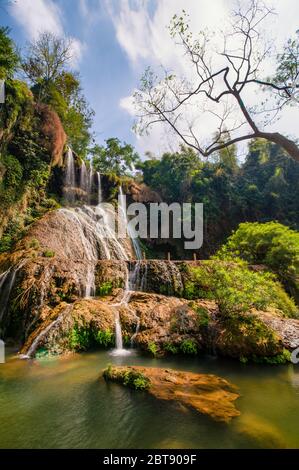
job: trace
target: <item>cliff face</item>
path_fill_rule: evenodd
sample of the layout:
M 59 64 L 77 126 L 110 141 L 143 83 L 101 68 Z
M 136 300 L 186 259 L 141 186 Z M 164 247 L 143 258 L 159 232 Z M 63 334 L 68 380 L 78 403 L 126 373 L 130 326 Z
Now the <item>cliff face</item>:
M 13 253 L 0 255 L 1 319 L 1 333 L 7 339 L 11 338 L 22 344 L 22 353 L 33 356 L 42 352 L 61 353 L 84 350 L 93 347 L 113 347 L 115 343 L 115 319 L 117 313 L 120 319 L 124 344 L 128 347 L 136 347 L 150 355 L 214 353 L 236 358 L 268 358 L 272 360 L 283 355 L 285 349 L 291 350 L 299 345 L 299 320 L 284 318 L 275 311 L 267 312 L 252 310 L 233 317 L 224 315 L 216 301 L 199 298 L 188 300 L 188 287 L 192 279 L 192 268 L 201 266 L 203 262 L 174 262 L 154 260 L 135 261 L 129 240 L 124 240 L 120 247 L 113 242 L 110 247 L 100 233 L 90 227 L 93 219 L 75 210 L 63 209 L 48 213 L 33 225 L 25 237 L 17 245 Z M 121 259 L 103 259 L 108 250 L 114 256 Z M 127 287 L 131 289 L 126 297 Z

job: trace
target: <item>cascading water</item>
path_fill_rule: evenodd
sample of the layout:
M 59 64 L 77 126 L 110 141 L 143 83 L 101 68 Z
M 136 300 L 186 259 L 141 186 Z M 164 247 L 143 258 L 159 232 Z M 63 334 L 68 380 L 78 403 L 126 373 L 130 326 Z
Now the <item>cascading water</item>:
M 16 276 L 18 272 L 22 267 L 26 261 L 25 259 L 13 267 L 11 267 L 6 271 L 0 275 L 0 324 L 1 324 L 7 309 L 11 293 L 15 284 Z M 0 330 L 0 331 L 2 335 L 2 331 Z
M 102 203 L 102 190 L 101 179 L 101 175 L 98 171 L 97 173 L 98 187 L 98 205 Z
M 80 188 L 82 191 L 87 192 L 88 190 L 88 177 L 86 165 L 84 161 L 83 160 L 80 170 Z
M 72 204 L 75 200 L 75 192 L 74 192 L 76 185 L 75 170 L 75 166 L 73 154 L 71 148 L 68 148 L 66 158 L 66 166 L 65 179 L 64 194 L 66 199 L 68 203 Z

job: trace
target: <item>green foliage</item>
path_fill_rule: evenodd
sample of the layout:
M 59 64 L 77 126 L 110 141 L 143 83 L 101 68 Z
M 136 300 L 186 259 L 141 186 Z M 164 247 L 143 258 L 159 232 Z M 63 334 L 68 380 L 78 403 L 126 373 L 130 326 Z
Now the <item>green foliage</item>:
M 164 350 L 170 353 L 176 355 L 174 354 L 178 354 L 178 350 L 177 345 L 176 347 L 173 343 L 169 342 L 165 342 L 163 346 Z
M 196 306 L 195 309 L 195 310 L 198 315 L 198 323 L 200 327 L 207 327 L 209 324 L 210 318 L 208 310 L 205 308 L 200 306 Z
M 262 321 L 255 315 L 249 314 L 232 312 L 227 312 L 223 321 L 223 325 L 225 329 L 223 335 L 222 340 L 226 345 L 227 350 L 244 350 L 248 351 L 248 357 L 240 356 L 240 361 L 244 363 L 248 360 L 252 360 L 256 357 L 263 357 L 273 356 L 279 348 L 280 342 L 280 338 Z M 258 352 L 259 356 L 254 353 Z M 265 356 L 262 356 L 263 352 Z
M 90 347 L 92 340 L 92 334 L 91 329 L 85 326 L 80 326 L 76 323 L 70 331 L 68 341 L 69 339 L 69 346 L 71 350 L 86 350 Z
M 24 234 L 25 233 L 23 227 L 22 220 L 19 216 L 15 218 L 10 220 L 7 226 L 1 239 L 0 240 L 0 253 L 6 252 L 12 249 L 15 244 Z
M 148 350 L 152 355 L 154 357 L 156 357 L 158 354 L 158 349 L 157 345 L 153 342 L 149 342 L 147 346 Z
M 111 329 L 108 329 L 103 331 L 101 330 L 100 330 L 95 333 L 95 339 L 96 343 L 102 346 L 106 347 L 110 346 L 114 344 L 114 334 L 109 330 Z
M 43 256 L 49 258 L 55 257 L 55 252 L 51 250 L 47 250 L 43 252 Z
M 139 165 L 143 173 L 145 183 L 160 194 L 166 203 L 178 202 L 203 203 L 205 223 L 204 230 L 204 243 L 200 253 L 200 257 L 206 257 L 211 254 L 240 223 L 246 221 L 258 221 L 263 222 L 275 220 L 299 230 L 299 163 L 288 157 L 281 148 L 262 139 L 256 139 L 250 143 L 248 154 L 244 163 L 238 167 L 237 163 L 235 149 L 226 149 L 222 151 L 211 160 L 201 160 L 196 153 L 189 149 L 182 147 L 180 152 L 164 154 L 161 159 L 150 158 Z M 181 243 L 176 239 L 176 246 Z
M 126 371 L 124 374 L 123 379 L 123 383 L 126 387 L 127 386 L 136 390 L 145 390 L 149 388 L 150 386 L 150 380 L 145 376 L 142 373 L 134 371 Z
M 121 144 L 120 140 L 116 138 L 110 138 L 105 141 L 107 145 L 103 146 L 97 145 L 90 149 L 90 152 L 93 156 L 93 164 L 95 169 L 101 173 L 113 173 L 120 176 L 130 175 L 136 165 L 141 161 L 139 156 L 131 145 L 125 143 Z
M 282 353 L 274 356 L 258 357 L 260 356 L 253 356 L 253 361 L 257 363 L 261 363 L 277 365 L 284 364 L 291 362 L 291 354 L 289 350 L 285 349 L 283 349 Z
M 111 363 L 104 371 L 103 375 L 106 380 L 114 380 L 121 383 L 126 386 L 131 388 L 135 390 L 147 390 L 151 385 L 150 379 L 149 379 L 143 374 L 137 371 L 131 369 L 127 370 L 120 370 L 114 369 Z
M 180 350 L 183 354 L 190 355 L 196 355 L 198 351 L 197 346 L 195 340 L 189 339 L 187 340 L 183 340 L 180 345 Z
M 106 296 L 111 294 L 113 289 L 113 284 L 111 281 L 107 281 L 103 283 L 97 288 L 97 295 L 100 296 Z
M 34 238 L 30 240 L 29 244 L 29 248 L 38 249 L 40 246 L 40 244 L 38 240 Z
M 200 266 L 191 268 L 191 272 L 193 277 L 192 284 L 192 290 L 189 286 L 187 293 L 188 295 L 192 294 L 193 298 L 204 298 L 216 300 L 220 308 L 222 313 L 227 314 L 246 312 L 254 308 L 260 310 L 266 310 L 273 307 L 286 316 L 296 316 L 298 312 L 296 306 L 276 280 L 273 274 L 266 272 L 256 272 L 249 269 L 243 262 L 227 263 L 215 260 L 213 261 L 202 261 Z
M 274 83 L 281 88 L 288 87 L 288 91 L 292 93 L 296 92 L 296 85 L 298 80 L 299 72 L 299 67 L 298 63 L 299 55 L 299 30 L 296 30 L 296 36 L 288 40 L 284 47 L 283 53 L 277 56 L 277 61 L 278 65 L 274 79 Z M 277 94 L 278 101 L 287 100 L 289 104 L 295 104 L 289 98 L 289 94 L 283 91 Z M 291 85 L 292 89 L 289 89 Z
M 275 272 L 288 291 L 295 296 L 298 301 L 299 297 L 299 233 L 281 224 L 275 222 L 263 223 L 265 224 L 253 223 L 242 223 L 238 228 L 229 238 L 227 242 L 218 252 L 216 256 L 218 259 L 229 260 L 240 258 L 252 264 L 261 264 L 265 265 Z
M 0 27 L 0 79 L 12 78 L 13 75 L 18 65 L 19 61 L 19 57 L 15 46 L 13 42 L 9 37 L 9 32 L 10 32 L 9 28 L 5 27 Z

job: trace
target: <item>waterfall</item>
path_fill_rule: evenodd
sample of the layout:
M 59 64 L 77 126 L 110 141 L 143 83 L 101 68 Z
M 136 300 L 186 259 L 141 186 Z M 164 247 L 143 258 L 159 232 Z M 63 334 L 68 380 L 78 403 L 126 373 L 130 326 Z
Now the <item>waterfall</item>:
M 69 312 L 72 307 L 72 305 L 68 305 L 66 309 L 53 321 L 45 328 L 39 333 L 32 343 L 28 350 L 26 354 L 19 355 L 21 359 L 26 359 L 31 358 L 34 354 L 42 339 L 46 336 L 48 332 L 52 329 L 58 324 L 60 323 L 64 316 L 64 314 Z
M 127 211 L 125 197 L 123 193 L 122 186 L 119 186 L 119 201 L 121 212 L 123 219 L 124 225 L 127 229 L 127 233 L 131 240 L 134 250 L 137 259 L 142 259 L 142 254 L 140 246 L 136 233 L 129 223 L 127 216 Z
M 94 175 L 92 161 L 90 161 L 89 175 L 88 184 L 88 200 L 89 204 L 91 203 L 92 193 L 93 183 L 93 179 Z
M 84 190 L 83 191 L 87 192 L 88 186 L 88 178 L 86 165 L 84 161 L 82 161 L 82 163 L 80 171 L 80 189 Z
M 26 261 L 24 258 L 20 263 L 13 267 L 11 267 L 0 275 L 0 325 L 6 312 L 12 290 L 14 286 L 17 273 L 25 263 Z
M 102 191 L 101 180 L 101 176 L 100 172 L 97 172 L 98 188 L 98 205 L 102 203 Z
M 73 154 L 73 153 L 70 147 L 67 151 L 66 162 L 65 184 L 65 186 L 64 190 L 66 199 L 69 203 L 73 203 L 75 199 L 74 190 L 76 186 L 75 173 L 75 166 Z

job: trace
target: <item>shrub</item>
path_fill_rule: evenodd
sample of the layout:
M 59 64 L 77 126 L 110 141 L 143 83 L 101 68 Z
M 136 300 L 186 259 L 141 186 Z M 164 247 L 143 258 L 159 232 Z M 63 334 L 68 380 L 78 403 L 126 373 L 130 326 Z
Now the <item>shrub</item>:
M 260 310 L 266 310 L 269 308 L 274 308 L 278 310 L 285 316 L 296 316 L 298 312 L 296 305 L 283 289 L 279 282 L 275 280 L 275 276 L 271 273 L 267 272 L 257 272 L 249 269 L 246 264 L 241 262 L 229 263 L 214 260 L 210 261 L 202 262 L 200 266 L 191 268 L 193 287 L 192 286 L 193 298 L 204 298 L 216 300 L 222 313 L 227 314 L 246 312 L 254 308 Z
M 229 238 L 226 244 L 220 249 L 216 255 L 216 259 L 229 260 L 234 260 L 240 258 L 251 264 L 263 264 L 267 266 L 278 275 L 279 279 L 290 293 L 296 297 L 297 301 L 299 300 L 299 233 L 277 222 L 259 223 L 241 223 L 238 228 Z
M 108 329 L 103 331 L 101 330 L 97 331 L 95 334 L 95 339 L 96 343 L 102 346 L 107 347 L 114 344 L 114 334 Z
M 38 249 L 40 245 L 38 240 L 34 238 L 32 239 L 31 239 L 29 243 L 29 247 L 34 249 Z
M 198 323 L 200 327 L 206 327 L 209 325 L 209 321 L 210 319 L 208 310 L 205 308 L 200 306 L 196 306 L 194 309 L 198 315 Z
M 168 342 L 163 345 L 165 351 L 166 351 L 172 354 L 178 354 L 178 350 L 177 346 L 176 346 L 172 343 Z
M 43 256 L 49 258 L 51 258 L 55 256 L 55 252 L 51 250 L 46 250 L 45 252 L 44 250 Z
M 198 351 L 197 350 L 197 346 L 195 341 L 191 339 L 187 340 L 184 340 L 180 345 L 180 349 L 183 354 L 194 355 L 196 355 Z
M 149 342 L 148 345 L 148 351 L 153 355 L 151 356 L 156 357 L 158 352 L 158 348 L 156 344 L 153 342 Z
M 75 350 L 86 350 L 89 348 L 92 341 L 92 337 L 90 329 L 85 326 L 80 326 L 76 323 L 69 334 L 69 345 L 70 349 Z
M 105 296 L 111 294 L 111 293 L 113 289 L 113 285 L 111 281 L 106 281 L 108 282 L 105 282 L 98 287 L 97 291 L 97 295 L 100 296 Z
M 132 388 L 136 390 L 145 390 L 149 388 L 150 386 L 150 380 L 145 376 L 142 373 L 134 371 L 126 371 L 123 378 L 123 384 Z

